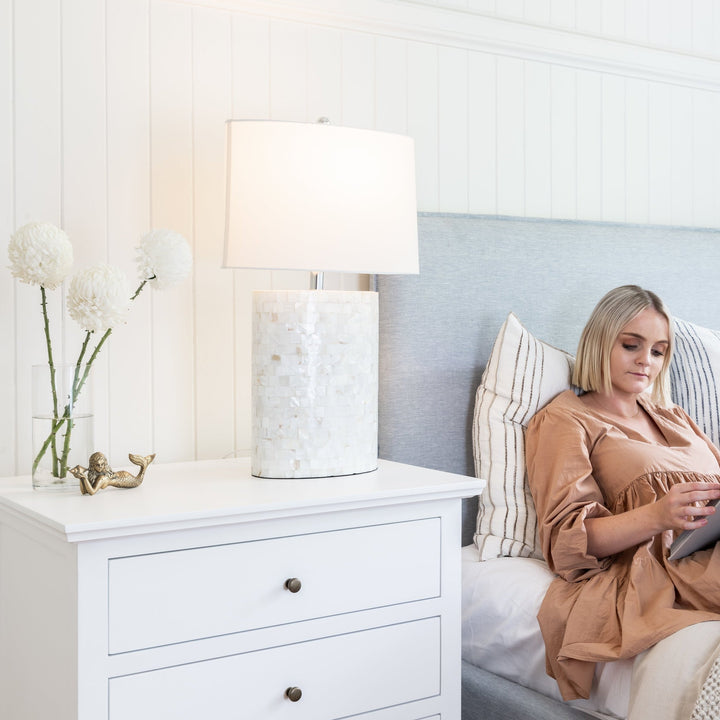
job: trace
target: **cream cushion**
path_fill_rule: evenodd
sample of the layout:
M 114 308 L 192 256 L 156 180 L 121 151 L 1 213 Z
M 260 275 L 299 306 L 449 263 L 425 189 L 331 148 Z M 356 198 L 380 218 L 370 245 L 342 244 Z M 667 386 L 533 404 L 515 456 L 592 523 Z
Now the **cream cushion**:
M 486 486 L 480 498 L 476 529 L 474 538 L 481 560 L 507 556 L 542 558 L 537 532 L 537 518 L 526 478 L 524 432 L 531 417 L 558 394 L 569 387 L 574 363 L 573 356 L 537 339 L 525 328 L 514 314 L 510 313 L 498 334 L 476 395 L 473 423 L 473 451 L 476 475 L 486 481 Z
M 720 384 L 720 332 L 706 328 L 675 318 L 674 322 L 675 338 L 675 348 L 670 370 L 670 380 L 672 399 L 688 413 L 716 446 L 720 447 L 720 417 L 718 395 L 718 384 Z

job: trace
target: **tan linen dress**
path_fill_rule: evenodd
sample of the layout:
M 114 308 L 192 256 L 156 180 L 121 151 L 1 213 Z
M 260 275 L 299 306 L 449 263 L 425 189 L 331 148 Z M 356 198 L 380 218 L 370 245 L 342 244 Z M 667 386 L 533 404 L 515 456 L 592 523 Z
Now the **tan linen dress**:
M 528 477 L 538 516 L 540 540 L 546 560 L 558 577 L 550 585 L 538 615 L 546 647 L 547 673 L 556 679 L 564 699 L 587 698 L 591 688 L 595 662 L 633 657 L 683 627 L 709 620 L 720 620 L 720 544 L 677 561 L 666 560 L 674 534 L 668 530 L 647 542 L 602 560 L 588 554 L 584 518 L 617 514 L 651 502 L 663 496 L 675 482 L 720 480 L 720 453 L 680 407 L 663 409 L 644 397 L 639 401 L 664 436 L 665 444 L 649 441 L 632 429 L 586 407 L 571 390 L 560 394 L 531 420 L 525 437 Z

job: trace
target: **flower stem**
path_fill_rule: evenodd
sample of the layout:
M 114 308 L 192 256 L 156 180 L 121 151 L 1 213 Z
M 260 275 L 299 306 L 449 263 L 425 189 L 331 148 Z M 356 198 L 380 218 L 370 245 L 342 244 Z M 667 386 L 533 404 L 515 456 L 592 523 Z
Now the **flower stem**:
M 59 477 L 63 478 L 66 476 L 68 468 L 68 459 L 70 448 L 71 431 L 74 426 L 74 406 L 83 384 L 87 377 L 89 370 L 87 366 L 81 382 L 80 381 L 80 374 L 82 366 L 82 362 L 90 339 L 91 333 L 87 331 L 75 367 L 73 377 L 71 395 L 68 399 L 68 404 L 65 409 L 64 414 L 67 426 L 65 433 L 62 453 L 60 458 Z
M 75 367 L 70 395 L 60 417 L 55 379 L 55 367 L 53 361 L 46 302 L 45 289 L 41 286 L 47 349 L 53 399 L 53 420 L 50 432 L 36 456 L 33 463 L 32 472 L 34 474 L 48 447 L 52 447 L 53 468 L 52 473 L 55 478 L 65 478 L 68 468 L 68 459 L 70 451 L 71 432 L 74 426 L 73 413 L 75 404 L 89 376 L 92 366 L 100 351 L 112 332 L 112 328 L 107 329 L 97 344 L 88 360 L 83 364 L 92 332 L 87 330 Z M 66 428 L 61 455 L 58 458 L 56 442 L 57 434 L 64 424 Z M 147 280 L 143 280 L 130 299 L 135 300 L 146 285 Z
M 140 293 L 143 289 L 148 280 L 152 280 L 156 277 L 154 275 L 153 277 L 143 280 L 138 287 L 133 295 L 130 299 L 131 301 L 135 300 Z
M 56 384 L 56 371 L 53 358 L 52 344 L 51 340 L 47 307 L 47 296 L 45 286 L 40 286 L 41 292 L 41 303 L 43 316 L 49 372 L 53 406 L 53 419 L 57 421 L 58 415 L 58 402 Z M 58 476 L 58 464 L 57 449 L 55 439 L 55 435 L 52 435 L 52 461 L 53 475 Z M 38 457 L 33 465 L 33 473 L 36 468 Z
M 58 431 L 67 420 L 64 416 L 61 418 L 54 418 L 53 421 L 50 432 L 36 456 L 33 463 L 32 472 L 34 474 L 40 461 L 50 445 L 54 441 Z M 53 477 L 60 477 L 54 473 L 53 473 Z

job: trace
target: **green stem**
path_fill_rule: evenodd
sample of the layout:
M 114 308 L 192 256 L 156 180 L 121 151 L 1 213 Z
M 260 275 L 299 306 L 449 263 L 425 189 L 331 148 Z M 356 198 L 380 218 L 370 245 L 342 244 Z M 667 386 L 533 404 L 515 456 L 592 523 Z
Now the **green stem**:
M 45 287 L 41 285 L 41 302 L 44 326 L 50 381 L 53 405 L 53 417 L 56 421 L 58 417 L 58 402 L 56 384 L 56 371 L 54 363 L 47 305 L 47 296 Z M 58 472 L 58 462 L 56 441 L 53 434 L 52 441 L 52 459 L 53 475 L 57 476 Z M 37 463 L 34 463 L 33 470 L 35 469 Z
M 40 461 L 50 445 L 54 440 L 58 431 L 66 421 L 66 417 L 64 416 L 61 418 L 54 418 L 50 433 L 48 435 L 41 448 L 38 452 L 34 460 L 32 468 L 32 473 L 34 474 Z
M 142 281 L 131 298 L 130 299 L 131 301 L 135 300 L 140 293 L 143 289 L 147 282 L 155 278 L 155 276 L 151 276 L 153 277 L 146 279 Z
M 71 395 L 68 400 L 68 404 L 65 409 L 64 416 L 66 418 L 67 428 L 65 432 L 62 453 L 60 458 L 59 477 L 63 478 L 67 475 L 70 447 L 71 431 L 74 426 L 74 407 L 81 389 L 82 385 L 79 381 L 83 358 L 87 349 L 91 334 L 88 330 L 75 366 L 72 384 Z M 83 377 L 83 385 L 89 371 L 86 366 L 85 374 Z
M 63 410 L 62 417 L 58 417 L 59 413 L 55 380 L 55 368 L 52 358 L 52 352 L 46 303 L 45 289 L 41 287 L 42 293 L 46 340 L 51 377 L 51 384 L 54 412 L 51 430 L 34 460 L 32 468 L 32 474 L 36 472 L 38 465 L 48 448 L 52 445 L 53 465 L 53 477 L 64 478 L 67 473 L 72 429 L 74 425 L 73 416 L 74 406 L 89 376 L 92 367 L 100 351 L 112 332 L 112 327 L 106 330 L 87 361 L 83 368 L 83 360 L 86 354 L 92 332 L 86 330 L 86 335 L 76 362 L 71 391 L 71 395 Z M 56 444 L 57 434 L 64 425 L 68 426 L 65 432 L 61 456 L 58 459 Z M 135 300 L 146 285 L 147 280 L 143 280 L 129 300 Z

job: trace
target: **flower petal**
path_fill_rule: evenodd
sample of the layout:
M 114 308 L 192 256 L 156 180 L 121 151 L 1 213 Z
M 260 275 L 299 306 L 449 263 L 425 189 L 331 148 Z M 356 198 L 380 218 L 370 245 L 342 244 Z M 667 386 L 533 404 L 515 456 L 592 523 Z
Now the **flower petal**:
M 105 331 L 125 321 L 130 304 L 126 275 L 117 268 L 105 265 L 100 265 L 83 270 L 73 277 L 70 284 L 67 303 L 70 316 L 84 329 L 91 332 Z
M 163 289 L 184 280 L 189 274 L 192 266 L 192 255 L 190 247 L 186 239 L 177 232 L 166 229 L 157 229 L 146 234 L 137 248 L 138 254 L 136 258 L 140 280 L 148 281 L 158 289 Z
M 61 284 L 70 271 L 73 261 L 73 250 L 67 234 L 59 228 L 47 222 L 31 222 L 18 229 L 11 237 L 8 247 L 8 254 L 11 264 L 10 268 L 13 276 L 25 283 L 39 285 L 52 290 Z

